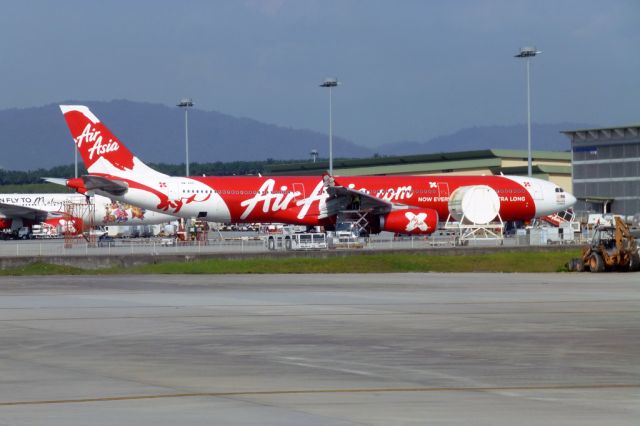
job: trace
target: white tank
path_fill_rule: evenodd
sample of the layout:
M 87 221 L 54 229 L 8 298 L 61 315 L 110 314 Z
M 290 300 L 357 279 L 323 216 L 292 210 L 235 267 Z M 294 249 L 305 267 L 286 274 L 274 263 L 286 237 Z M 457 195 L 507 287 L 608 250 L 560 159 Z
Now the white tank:
M 464 223 L 482 224 L 486 224 L 492 221 L 498 215 L 500 208 L 500 200 L 498 195 L 491 187 L 484 185 L 478 185 L 474 186 L 465 186 L 457 188 L 451 195 L 449 201 L 448 206 L 450 214 L 456 221 L 460 221 L 464 218 Z

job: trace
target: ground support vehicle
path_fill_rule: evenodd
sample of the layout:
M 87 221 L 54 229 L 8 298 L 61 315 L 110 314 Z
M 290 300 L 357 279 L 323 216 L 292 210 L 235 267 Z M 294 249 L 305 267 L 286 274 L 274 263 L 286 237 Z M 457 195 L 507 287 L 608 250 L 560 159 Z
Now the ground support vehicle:
M 6 230 L 0 231 L 0 240 L 24 240 L 31 239 L 32 237 L 31 229 L 28 227 L 21 227 L 14 230 Z
M 335 231 L 330 232 L 328 236 L 329 248 L 335 249 L 336 248 L 346 248 L 350 249 L 357 248 L 362 248 L 365 246 L 366 238 L 362 235 L 366 235 L 363 224 L 363 220 L 366 220 L 364 215 L 361 220 L 342 220 L 336 224 Z
M 326 234 L 324 233 L 314 233 L 310 232 L 298 233 L 285 232 L 268 235 L 265 240 L 266 246 L 270 251 L 279 250 L 324 250 L 328 248 Z
M 34 224 L 32 227 L 32 232 L 31 236 L 36 239 L 45 238 L 55 238 L 61 236 L 57 228 L 57 227 L 51 225 L 46 223 L 41 223 L 39 224 Z
M 617 271 L 636 271 L 640 270 L 640 256 L 636 240 L 630 232 L 628 227 L 620 217 L 615 217 L 615 225 L 601 225 L 597 226 L 594 234 L 591 243 L 582 249 L 582 256 L 571 260 L 568 264 L 568 269 L 572 271 L 583 271 L 588 270 L 592 272 Z

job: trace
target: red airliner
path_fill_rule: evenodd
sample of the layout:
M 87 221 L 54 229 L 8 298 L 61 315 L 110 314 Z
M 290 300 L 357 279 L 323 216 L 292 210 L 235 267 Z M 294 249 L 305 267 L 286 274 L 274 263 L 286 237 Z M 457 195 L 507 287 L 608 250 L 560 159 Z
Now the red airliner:
M 197 217 L 209 221 L 231 223 L 273 222 L 312 226 L 320 225 L 332 230 L 340 216 L 356 214 L 363 219 L 368 233 L 386 231 L 409 234 L 429 234 L 436 230 L 439 220 L 445 220 L 451 213 L 456 220 L 479 224 L 488 223 L 499 217 L 504 221 L 527 220 L 567 209 L 575 203 L 575 198 L 553 183 L 529 177 L 507 176 L 341 176 L 221 177 L 173 177 L 154 170 L 135 157 L 86 106 L 64 105 L 60 107 L 89 173 L 81 178 L 67 180 L 67 185 L 81 192 L 97 193 L 147 209 L 187 218 Z

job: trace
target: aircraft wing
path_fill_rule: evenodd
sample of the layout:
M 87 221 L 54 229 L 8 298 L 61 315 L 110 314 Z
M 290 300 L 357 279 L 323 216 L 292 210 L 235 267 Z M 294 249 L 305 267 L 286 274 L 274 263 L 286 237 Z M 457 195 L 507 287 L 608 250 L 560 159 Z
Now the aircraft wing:
M 45 222 L 49 215 L 49 212 L 42 210 L 30 207 L 13 205 L 12 204 L 0 203 L 0 215 L 1 215 L 7 218 L 15 219 L 19 218 L 23 219 L 30 220 L 37 222 Z
M 91 175 L 83 175 L 82 180 L 84 181 L 85 187 L 88 191 L 95 190 L 99 190 L 118 196 L 122 195 L 127 192 L 129 187 L 127 183 L 122 181 L 109 179 L 104 177 Z
M 380 199 L 359 191 L 341 186 L 328 186 L 326 190 L 329 196 L 326 202 L 327 211 L 328 215 L 334 215 L 343 210 L 357 210 L 369 212 L 376 214 L 385 214 L 397 208 L 393 203 Z M 356 209 L 355 203 L 359 204 Z

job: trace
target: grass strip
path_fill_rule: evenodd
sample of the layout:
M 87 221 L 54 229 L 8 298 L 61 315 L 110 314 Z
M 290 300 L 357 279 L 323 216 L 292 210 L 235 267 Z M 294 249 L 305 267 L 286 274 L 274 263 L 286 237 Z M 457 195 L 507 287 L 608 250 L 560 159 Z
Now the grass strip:
M 353 255 L 341 257 L 317 258 L 250 258 L 238 260 L 214 259 L 197 260 L 188 262 L 164 262 L 128 268 L 115 268 L 92 270 L 36 263 L 25 267 L 8 269 L 0 272 L 3 275 L 49 275 L 72 274 L 268 274 L 272 273 L 287 274 L 316 273 L 380 273 L 403 272 L 500 272 L 508 273 L 523 272 L 566 272 L 566 264 L 571 258 L 579 256 L 580 249 L 572 249 L 560 251 L 502 252 L 488 254 L 448 256 L 408 253 Z
M 43 275 L 78 275 L 90 273 L 88 270 L 80 268 L 62 265 L 51 264 L 40 262 L 35 262 L 20 267 L 10 268 L 0 270 L 0 276 L 20 276 Z

